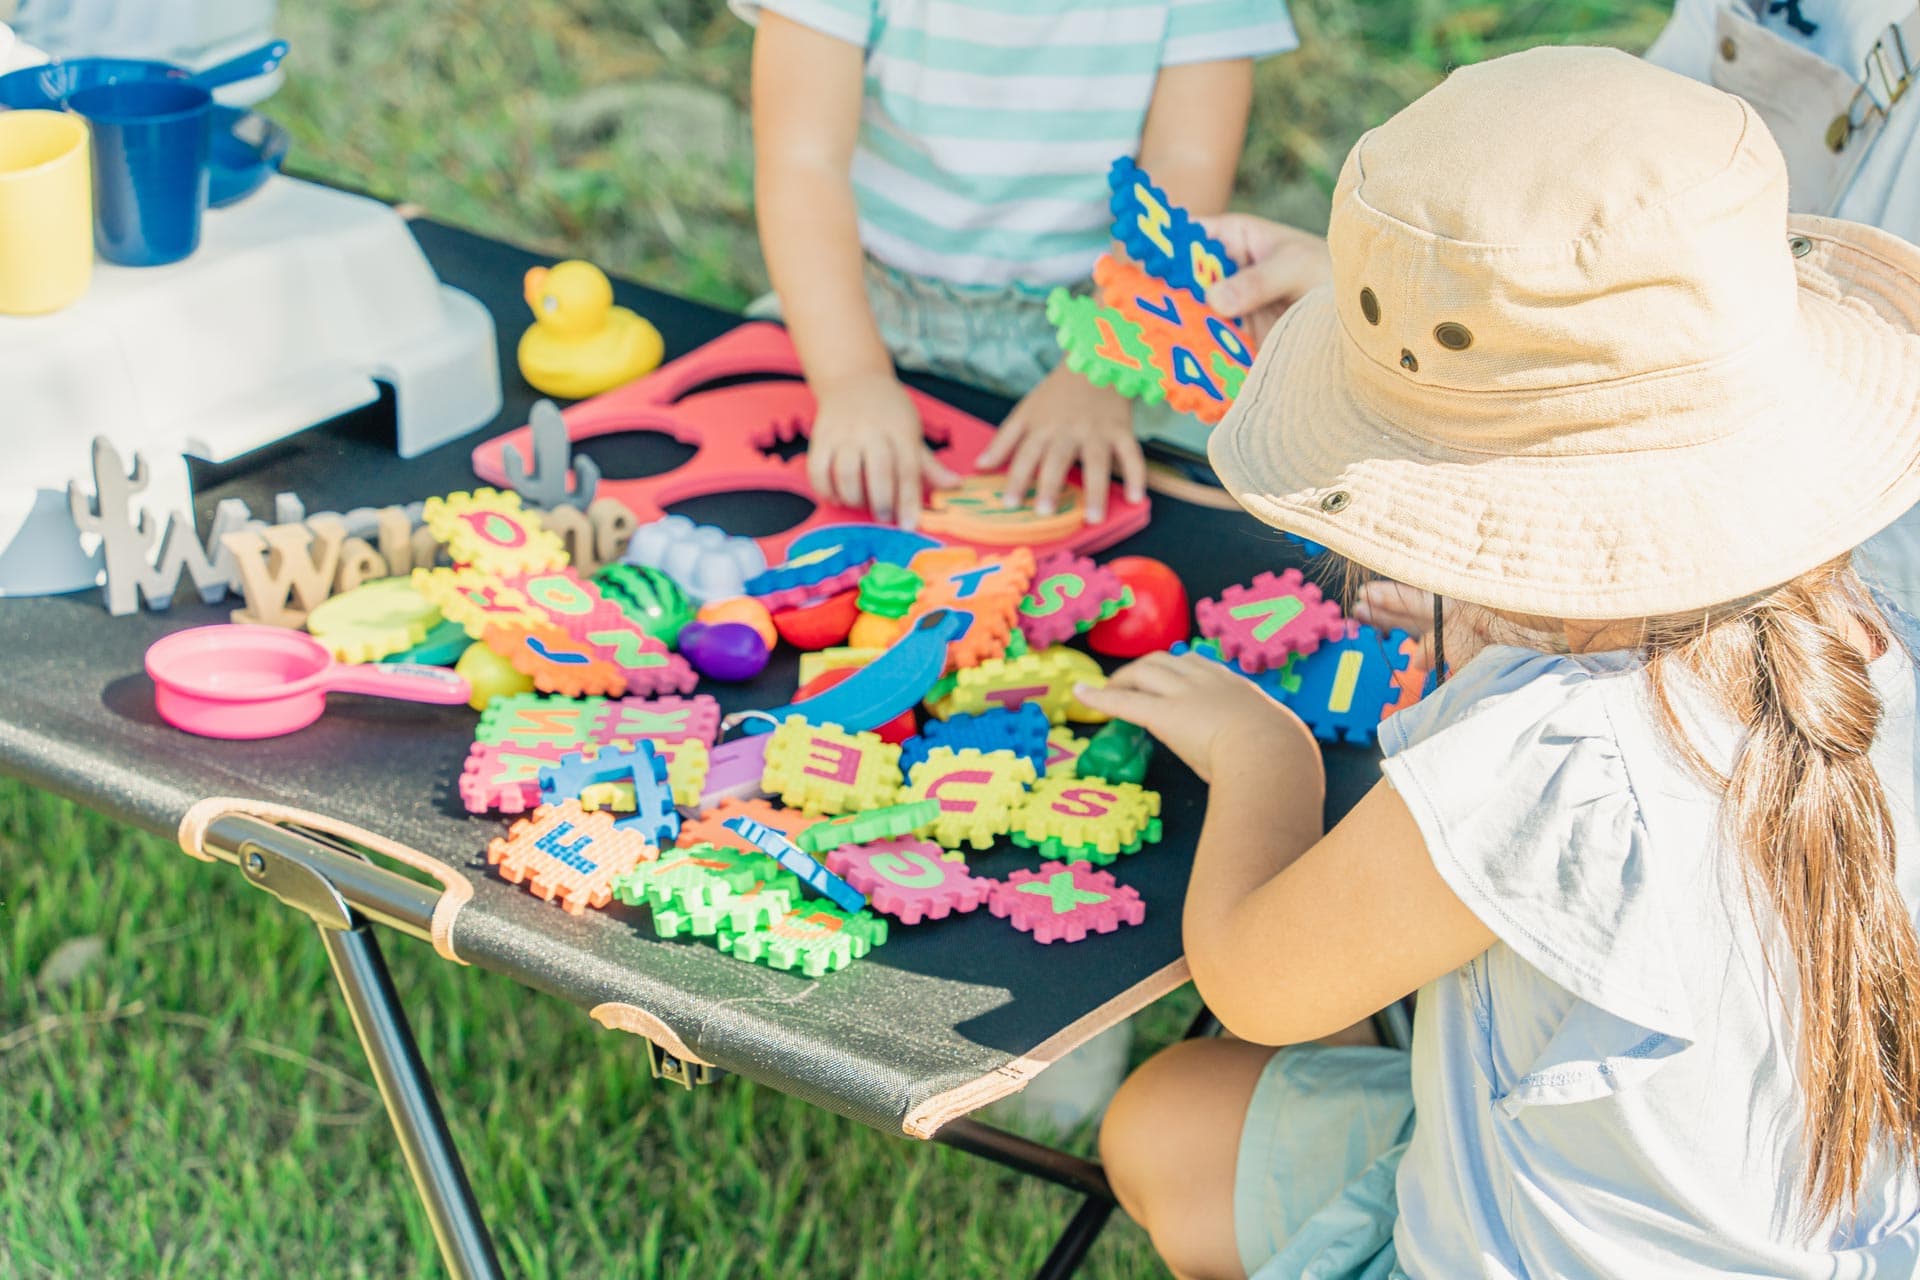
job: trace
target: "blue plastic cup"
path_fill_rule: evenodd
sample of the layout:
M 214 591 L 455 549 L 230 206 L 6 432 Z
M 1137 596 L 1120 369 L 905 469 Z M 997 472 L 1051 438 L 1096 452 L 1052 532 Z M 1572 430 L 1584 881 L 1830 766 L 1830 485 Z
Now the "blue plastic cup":
M 95 205 L 95 247 L 102 258 L 121 265 L 139 267 L 164 265 L 185 259 L 198 248 L 203 214 L 209 197 L 212 96 L 206 89 L 176 81 L 148 80 L 100 85 L 70 94 L 68 107 L 88 120 L 92 128 Z

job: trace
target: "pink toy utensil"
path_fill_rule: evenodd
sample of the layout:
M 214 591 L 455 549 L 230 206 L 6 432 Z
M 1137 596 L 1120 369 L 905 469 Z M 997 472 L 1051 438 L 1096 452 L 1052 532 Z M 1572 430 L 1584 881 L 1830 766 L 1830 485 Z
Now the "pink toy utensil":
M 322 714 L 327 692 L 345 692 L 448 705 L 465 703 L 470 695 L 469 682 L 444 668 L 402 664 L 349 666 L 336 663 L 324 646 L 307 634 L 269 626 L 221 624 L 174 632 L 148 647 L 144 664 L 155 685 L 155 706 L 160 717 L 175 728 L 202 736 L 227 739 L 257 739 L 287 734 L 308 726 Z

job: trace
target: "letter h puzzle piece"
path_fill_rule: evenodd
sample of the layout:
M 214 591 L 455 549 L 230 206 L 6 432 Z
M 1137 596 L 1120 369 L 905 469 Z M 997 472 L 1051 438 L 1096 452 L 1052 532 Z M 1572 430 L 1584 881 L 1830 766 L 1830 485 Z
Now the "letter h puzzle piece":
M 1113 215 L 1112 234 L 1132 259 L 1157 278 L 1203 302 L 1209 287 L 1234 273 L 1237 268 L 1221 242 L 1208 236 L 1200 225 L 1183 207 L 1173 204 L 1134 160 L 1121 156 L 1109 168 L 1110 209 Z
M 557 805 L 544 806 L 514 824 L 506 837 L 496 838 L 488 846 L 488 860 L 509 883 L 526 883 L 531 892 L 545 901 L 557 900 L 573 915 L 604 906 L 611 900 L 614 879 L 658 855 L 657 848 L 638 831 L 616 830 L 611 813 L 586 813 L 572 799 Z

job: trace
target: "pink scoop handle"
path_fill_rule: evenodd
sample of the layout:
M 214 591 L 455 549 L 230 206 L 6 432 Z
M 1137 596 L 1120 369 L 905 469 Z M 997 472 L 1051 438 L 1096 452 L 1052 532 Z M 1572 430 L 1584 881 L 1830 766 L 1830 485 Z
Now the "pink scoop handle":
M 418 702 L 453 705 L 467 702 L 471 695 L 471 687 L 465 678 L 446 668 L 405 663 L 341 665 L 330 668 L 323 677 L 322 684 L 328 691 L 363 694 Z

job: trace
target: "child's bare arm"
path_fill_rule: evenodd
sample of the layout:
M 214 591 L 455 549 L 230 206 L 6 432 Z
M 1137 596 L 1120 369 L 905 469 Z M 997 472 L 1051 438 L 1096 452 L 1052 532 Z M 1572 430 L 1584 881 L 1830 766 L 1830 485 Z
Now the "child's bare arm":
M 1332 832 L 1323 833 L 1324 778 L 1318 745 L 1297 717 L 1255 690 L 1242 677 L 1203 657 L 1156 654 L 1123 668 L 1103 690 L 1081 689 L 1083 703 L 1147 727 L 1210 783 L 1208 808 L 1184 907 L 1184 944 L 1197 989 L 1229 1031 L 1264 1045 L 1296 1043 L 1330 1035 L 1485 951 L 1496 938 L 1441 880 L 1408 807 L 1386 782 L 1378 785 Z
M 765 11 L 756 34 L 752 73 L 756 206 L 763 252 L 791 334 L 818 406 L 809 452 L 809 477 L 816 491 L 851 506 L 871 506 L 879 518 L 914 524 L 920 515 L 922 473 L 949 484 L 953 477 L 926 453 L 917 412 L 898 380 L 866 299 L 851 170 L 863 99 L 863 53 L 858 47 Z
M 1129 403 L 1109 389 L 1095 387 L 1062 364 L 1016 406 L 979 462 L 985 468 L 1008 465 L 1005 493 L 1012 502 L 1033 489 L 1038 509 L 1050 512 L 1071 468 L 1080 465 L 1089 522 L 1103 518 L 1110 477 L 1118 473 L 1128 500 L 1139 500 L 1145 490 L 1145 460 L 1133 430 Z M 1232 60 L 1170 66 L 1161 70 L 1142 134 L 1140 162 L 1172 199 L 1200 214 L 1223 209 L 1231 190 L 1244 138 L 1252 88 L 1252 61 Z

